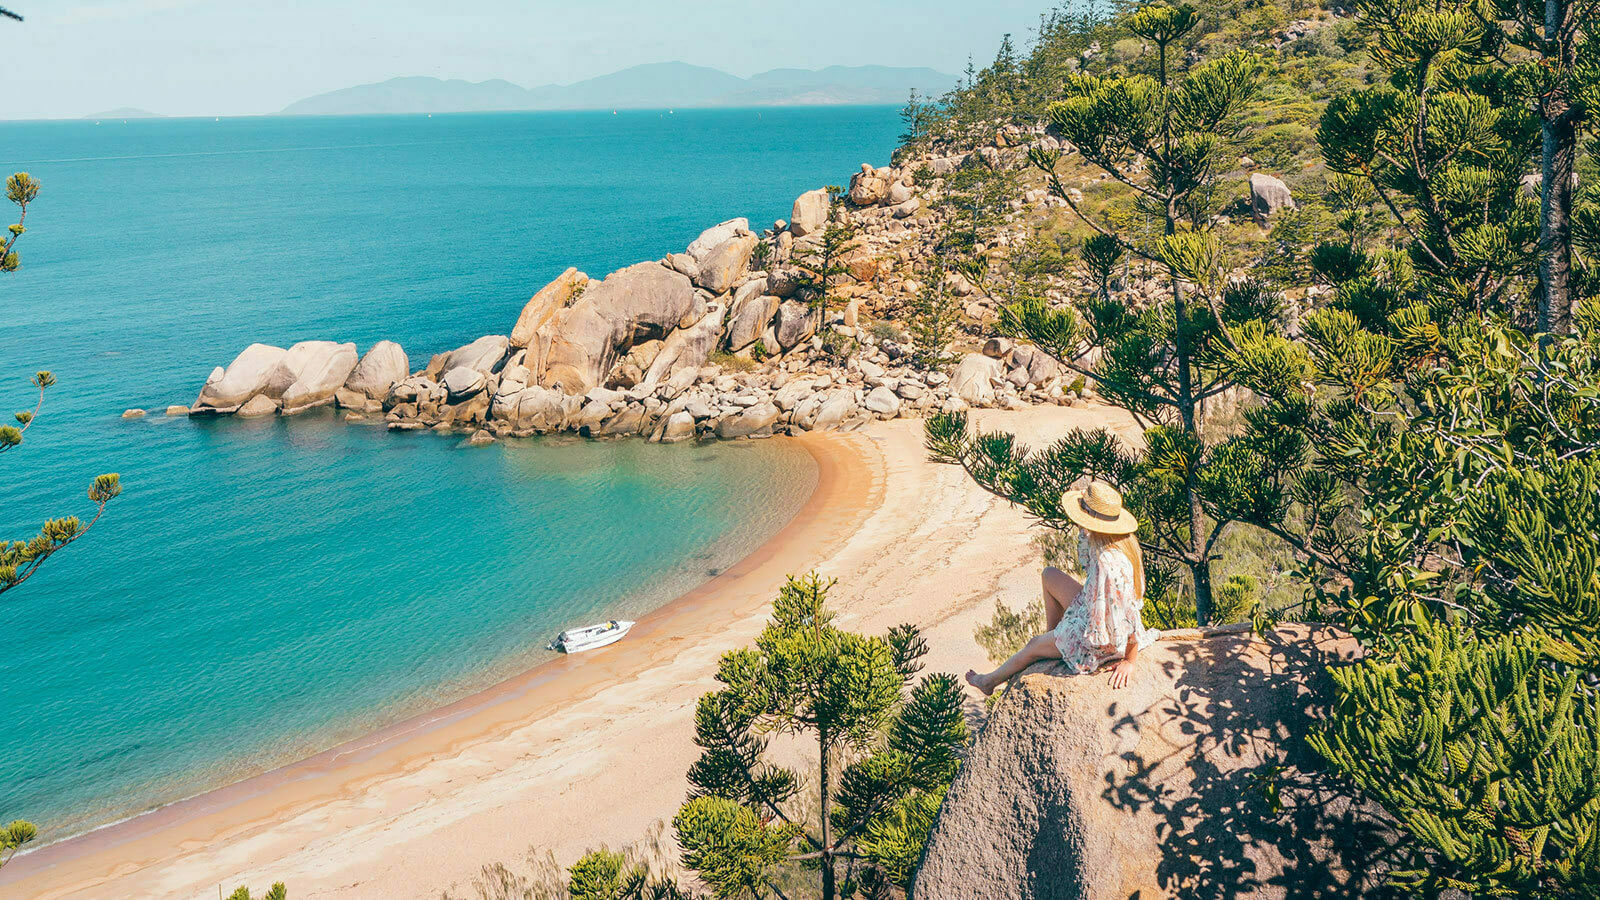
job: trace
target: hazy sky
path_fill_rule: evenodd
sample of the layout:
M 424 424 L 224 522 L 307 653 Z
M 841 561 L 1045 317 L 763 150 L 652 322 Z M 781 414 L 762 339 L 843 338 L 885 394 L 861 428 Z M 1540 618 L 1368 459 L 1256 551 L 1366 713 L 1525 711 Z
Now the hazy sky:
M 272 4 L 237 0 L 0 0 L 0 5 L 26 16 L 24 24 L 0 20 L 0 50 L 6 81 L 0 119 L 76 116 L 128 105 L 171 115 L 274 113 L 295 100 L 333 89 L 410 74 L 477 81 L 501 77 L 524 86 L 579 80 L 641 63 L 680 60 L 746 76 L 770 68 L 868 64 L 931 67 L 957 74 L 971 53 L 981 62 L 991 57 L 1003 32 L 1014 32 L 1021 43 L 1053 0 L 569 0 L 384 0 L 289 0 Z

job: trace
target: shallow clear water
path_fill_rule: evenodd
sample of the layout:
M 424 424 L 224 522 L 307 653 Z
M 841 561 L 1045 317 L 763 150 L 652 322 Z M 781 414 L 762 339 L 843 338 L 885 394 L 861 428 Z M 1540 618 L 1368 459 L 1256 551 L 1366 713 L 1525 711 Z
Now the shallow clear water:
M 815 466 L 801 449 L 780 441 L 697 447 L 544 438 L 466 450 L 459 439 L 340 424 L 325 413 L 289 420 L 165 420 L 159 409 L 192 400 L 207 372 L 255 339 L 283 345 L 303 339 L 400 340 L 418 368 L 431 353 L 509 329 L 526 297 L 569 264 L 595 275 L 682 248 L 705 226 L 738 214 L 759 223 L 786 216 L 794 195 L 887 157 L 897 125 L 889 108 L 686 112 L 43 123 L 0 123 L 0 173 L 26 168 L 44 183 L 20 245 L 24 268 L 0 282 L 0 408 L 31 407 L 27 376 L 46 367 L 60 379 L 24 446 L 0 456 L 0 537 L 24 538 L 47 516 L 87 512 L 83 491 L 98 472 L 120 471 L 126 489 L 94 531 L 0 603 L 0 821 L 25 815 L 57 838 L 290 760 L 484 686 L 544 657 L 543 644 L 562 627 L 653 608 L 750 552 L 797 512 L 815 481 Z M 142 421 L 117 418 L 133 405 L 158 411 Z

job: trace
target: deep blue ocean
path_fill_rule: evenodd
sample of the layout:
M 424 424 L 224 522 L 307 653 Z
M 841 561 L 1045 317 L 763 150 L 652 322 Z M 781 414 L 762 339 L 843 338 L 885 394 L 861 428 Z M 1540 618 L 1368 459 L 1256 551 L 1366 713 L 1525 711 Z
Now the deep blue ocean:
M 799 192 L 845 179 L 861 162 L 886 163 L 899 123 L 889 107 L 780 110 L 0 123 L 0 175 L 25 169 L 43 183 L 18 249 L 24 267 L 0 278 L 0 411 L 32 408 L 31 373 L 49 368 L 59 379 L 23 445 L 0 456 L 0 539 L 28 538 L 47 517 L 91 512 L 84 492 L 97 473 L 120 472 L 125 489 L 93 531 L 0 601 L 0 822 L 31 818 L 49 841 L 270 768 L 479 689 L 548 657 L 543 645 L 562 627 L 655 608 L 751 551 L 796 513 L 817 478 L 806 453 L 781 440 L 704 447 L 536 438 L 468 450 L 455 438 L 338 423 L 327 411 L 290 420 L 164 419 L 165 405 L 192 402 L 208 372 L 252 342 L 399 340 L 419 369 L 432 353 L 509 330 L 526 298 L 569 264 L 595 275 L 684 248 L 705 226 L 742 214 L 758 227 L 785 216 Z M 147 419 L 121 420 L 127 407 L 150 408 Z

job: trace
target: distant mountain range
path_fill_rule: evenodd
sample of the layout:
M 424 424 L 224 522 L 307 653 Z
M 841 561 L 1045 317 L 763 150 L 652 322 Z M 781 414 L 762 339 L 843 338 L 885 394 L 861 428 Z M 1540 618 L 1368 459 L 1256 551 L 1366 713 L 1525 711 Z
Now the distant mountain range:
M 902 103 L 913 88 L 923 95 L 941 95 L 955 86 L 958 78 L 927 68 L 899 68 L 879 66 L 833 66 L 819 70 L 777 69 L 744 79 L 713 68 L 674 62 L 636 66 L 616 73 L 566 85 L 549 85 L 527 89 L 503 80 L 472 82 L 415 76 L 346 88 L 304 99 L 284 108 L 284 115 L 340 115 L 527 110 L 634 109 L 801 105 L 883 104 Z

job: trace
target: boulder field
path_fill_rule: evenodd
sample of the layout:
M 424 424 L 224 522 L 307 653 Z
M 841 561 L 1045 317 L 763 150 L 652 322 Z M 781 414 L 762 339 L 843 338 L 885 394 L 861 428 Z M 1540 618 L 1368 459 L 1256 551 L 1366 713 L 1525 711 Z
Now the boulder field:
M 834 210 L 825 191 L 811 191 L 796 199 L 791 219 L 756 235 L 745 218 L 727 220 L 703 231 L 684 252 L 626 267 L 597 280 L 570 267 L 532 296 L 503 335 L 486 335 L 464 346 L 433 355 L 417 370 L 400 344 L 382 340 L 359 355 L 354 344 L 317 340 L 282 347 L 252 343 L 227 366 L 215 368 L 186 412 L 191 415 L 292 415 L 328 405 L 345 410 L 349 421 L 383 420 L 391 430 L 461 431 L 480 443 L 491 438 L 571 431 L 590 436 L 635 435 L 662 442 L 712 438 L 753 438 L 800 431 L 851 429 L 868 421 L 977 407 L 1076 402 L 1075 378 L 1035 348 L 994 340 L 950 366 L 917 366 L 913 341 L 897 328 L 861 328 L 861 302 L 868 292 L 893 289 L 880 281 L 895 244 L 914 232 L 903 223 L 918 201 L 912 170 L 864 167 L 853 180 L 848 208 Z M 833 215 L 852 216 L 862 236 L 845 261 L 850 272 L 830 287 L 830 309 L 821 308 L 801 263 Z

